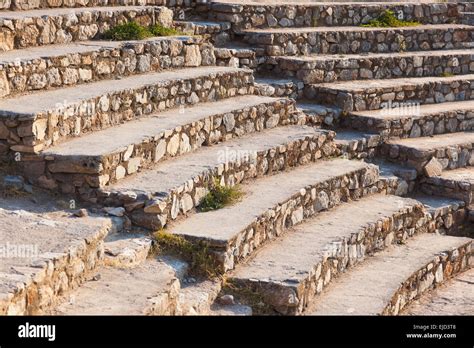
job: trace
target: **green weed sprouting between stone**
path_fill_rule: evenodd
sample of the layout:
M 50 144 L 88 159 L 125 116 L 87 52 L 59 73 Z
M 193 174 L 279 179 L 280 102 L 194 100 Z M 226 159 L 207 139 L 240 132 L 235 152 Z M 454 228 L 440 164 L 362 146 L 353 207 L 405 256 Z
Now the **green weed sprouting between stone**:
M 243 192 L 241 190 L 238 186 L 227 187 L 220 184 L 218 180 L 215 180 L 205 197 L 203 198 L 198 207 L 199 211 L 204 212 L 221 209 L 226 206 L 233 204 L 239 200 L 243 196 Z
M 162 229 L 154 234 L 158 249 L 162 251 L 182 258 L 190 264 L 190 272 L 198 276 L 203 276 L 207 278 L 214 278 L 219 275 L 215 261 L 208 249 L 208 245 L 204 243 L 194 244 L 182 237 L 169 233 Z
M 440 74 L 439 77 L 453 77 L 454 75 L 453 73 L 449 72 L 444 72 Z
M 416 26 L 421 25 L 421 23 L 414 21 L 407 21 L 398 19 L 395 14 L 392 10 L 386 10 L 381 13 L 377 19 L 371 19 L 367 24 L 363 24 L 360 26 L 367 27 L 395 27 Z
M 122 24 L 116 26 L 108 30 L 104 34 L 104 38 L 110 40 L 114 41 L 131 40 L 141 40 L 152 37 L 162 36 L 166 36 L 181 35 L 182 33 L 177 30 L 173 28 L 167 28 L 157 24 L 146 27 L 137 23 L 132 21 Z

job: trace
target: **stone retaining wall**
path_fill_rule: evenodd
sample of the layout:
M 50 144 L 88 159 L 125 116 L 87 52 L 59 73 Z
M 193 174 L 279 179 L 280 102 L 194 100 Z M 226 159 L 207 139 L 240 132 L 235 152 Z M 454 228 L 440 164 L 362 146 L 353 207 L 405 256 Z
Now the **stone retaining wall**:
M 435 195 L 458 199 L 462 200 L 468 205 L 473 202 L 474 194 L 474 185 L 469 181 L 444 179 L 443 177 L 433 177 L 429 178 L 424 178 L 419 186 L 421 191 L 427 194 L 431 195 Z
M 473 254 L 472 249 L 472 242 L 468 242 L 463 245 L 453 250 L 447 250 L 434 258 L 432 261 L 416 272 L 402 284 L 393 295 L 390 302 L 383 310 L 382 315 L 397 315 L 404 307 L 415 299 L 419 298 L 426 292 L 436 287 L 441 283 L 457 274 L 469 269 L 472 265 Z
M 474 71 L 474 57 L 469 53 L 462 55 L 458 54 L 440 55 L 393 55 L 378 57 L 366 57 L 348 58 L 326 57 L 316 60 L 285 57 L 268 57 L 263 64 L 259 65 L 259 72 L 300 79 L 306 84 L 341 81 L 364 80 L 392 78 L 441 76 L 445 74 L 468 74 Z
M 385 139 L 396 137 L 401 138 L 408 138 L 432 136 L 432 135 L 474 130 L 474 111 L 469 110 L 465 110 L 438 112 L 431 114 L 425 114 L 420 117 L 411 117 L 407 115 L 396 116 L 397 110 L 394 108 L 394 115 L 390 118 L 386 117 L 382 118 L 349 114 L 340 118 L 342 126 L 363 131 L 372 131 L 378 133 Z M 404 109 L 399 109 L 402 113 Z M 379 112 L 383 113 L 384 109 Z
M 263 103 L 257 106 L 237 110 L 224 114 L 216 114 L 205 118 L 143 139 L 140 143 L 132 144 L 125 148 L 97 158 L 88 156 L 81 158 L 65 156 L 61 157 L 56 157 L 47 153 L 42 156 L 44 172 L 35 171 L 30 179 L 36 184 L 47 183 L 47 188 L 58 188 L 65 193 L 85 193 L 92 188 L 104 187 L 138 171 L 163 160 L 191 152 L 204 145 L 209 145 L 235 138 L 251 132 L 260 131 L 280 125 L 287 125 L 298 121 L 291 118 L 294 111 L 294 102 L 290 100 L 280 100 L 269 103 Z M 35 161 L 37 167 L 41 162 Z M 26 162 L 27 167 L 30 162 Z
M 342 31 L 320 30 L 316 31 L 304 30 L 287 32 L 283 31 L 267 32 L 245 32 L 244 41 L 257 48 L 257 56 L 288 56 L 316 54 L 355 54 L 371 52 L 376 53 L 396 53 L 410 51 L 419 51 L 449 49 L 463 49 L 466 42 L 474 41 L 474 28 L 465 26 L 447 29 L 443 28 L 420 28 L 415 26 L 408 28 L 367 28 L 367 30 Z
M 217 180 L 223 185 L 232 186 L 246 180 L 278 172 L 325 157 L 333 156 L 334 148 L 332 141 L 334 137 L 334 132 L 321 132 L 321 134 L 303 139 L 290 141 L 284 146 L 280 146 L 251 154 L 249 158 L 219 164 L 217 167 L 211 168 L 171 191 L 157 195 L 145 196 L 140 192 L 118 192 L 105 190 L 101 193 L 97 193 L 96 201 L 107 206 L 124 206 L 131 219 L 136 225 L 155 230 L 162 228 L 170 221 L 174 220 L 195 208 L 206 194 L 210 184 Z
M 423 170 L 433 157 L 437 160 L 444 170 L 466 167 L 468 165 L 474 165 L 474 151 L 472 143 L 468 143 L 446 147 L 439 147 L 428 150 L 420 150 L 398 144 L 384 143 L 380 148 L 380 154 L 389 160 L 407 166 L 412 167 L 422 174 Z
M 214 52 L 216 57 L 216 66 L 226 66 L 253 69 L 257 67 L 257 61 L 255 51 L 251 50 L 252 49 L 215 48 Z
M 215 65 L 216 59 L 213 46 L 197 38 L 156 38 L 148 41 L 111 44 L 106 43 L 102 46 L 91 47 L 89 51 L 84 52 L 31 59 L 20 59 L 7 63 L 0 63 L 0 97 L 4 97 L 32 91 L 71 86 L 100 80 L 115 79 L 135 74 L 178 68 Z
M 25 119 L 14 115 L 4 119 L 0 124 L 0 132 L 3 145 L 3 153 L 7 153 L 9 149 L 15 152 L 38 152 L 60 141 L 135 119 L 138 117 L 181 105 L 192 105 L 202 102 L 209 102 L 238 95 L 253 94 L 253 76 L 250 70 L 238 70 L 234 72 L 224 72 L 212 73 L 194 78 L 178 78 L 154 84 L 145 85 L 135 89 L 119 90 L 109 94 L 83 100 L 79 103 L 67 103 L 57 106 L 53 109 L 37 113 L 33 119 L 29 116 Z
M 135 21 L 146 26 L 157 23 L 165 24 L 164 21 L 169 22 L 170 18 L 166 15 L 168 10 L 163 7 L 146 7 L 130 9 L 124 7 L 123 9 L 111 11 L 102 11 L 91 9 L 85 9 L 69 13 L 36 17 L 22 17 L 14 19 L 10 19 L 6 17 L 0 19 L 0 52 L 29 47 L 39 46 L 51 44 L 57 44 L 88 40 L 98 37 L 111 27 L 124 22 Z M 167 27 L 172 23 L 166 23 Z
M 334 105 L 346 112 L 356 111 L 373 110 L 381 109 L 384 104 L 397 102 L 410 103 L 428 104 L 467 100 L 474 99 L 474 86 L 469 79 L 465 79 L 461 76 L 458 80 L 453 78 L 449 79 L 436 81 L 426 80 L 414 85 L 396 85 L 366 89 L 362 86 L 354 86 L 353 90 L 345 89 L 341 88 L 336 90 L 337 85 L 332 86 L 318 85 L 307 85 L 304 91 L 305 97 L 313 101 L 328 105 Z
M 295 99 L 299 99 L 303 97 L 304 88 L 304 84 L 302 82 L 290 80 L 281 80 L 275 79 L 269 78 L 271 79 L 260 79 L 255 82 L 255 89 L 257 94 L 262 96 L 275 97 L 285 97 Z
M 301 314 L 309 304 L 330 284 L 331 280 L 335 278 L 341 273 L 365 259 L 368 255 L 381 250 L 392 244 L 403 242 L 416 233 L 426 232 L 432 227 L 421 203 L 415 203 L 411 206 L 403 208 L 391 217 L 384 217 L 366 226 L 359 231 L 339 240 L 335 241 L 326 247 L 327 253 L 323 259 L 312 267 L 314 271 L 308 274 L 307 278 L 298 282 L 294 286 L 271 282 L 258 282 L 247 280 L 236 279 L 232 282 L 241 289 L 247 290 L 243 294 L 251 292 L 261 295 L 265 304 L 280 314 L 289 315 Z M 291 292 L 295 296 L 288 296 Z M 287 302 L 282 301 L 286 298 Z
M 216 3 L 211 6 L 210 19 L 224 20 L 232 23 L 233 30 L 237 32 L 244 29 L 257 28 L 294 27 L 339 26 L 353 26 L 362 24 L 376 18 L 386 9 L 391 9 L 398 14 L 402 13 L 404 20 L 415 20 L 425 24 L 434 24 L 458 22 L 460 18 L 459 12 L 464 11 L 464 4 L 444 3 L 422 4 L 362 4 L 352 3 L 351 5 L 334 3 L 322 4 L 287 4 L 283 5 L 253 4 L 228 4 Z

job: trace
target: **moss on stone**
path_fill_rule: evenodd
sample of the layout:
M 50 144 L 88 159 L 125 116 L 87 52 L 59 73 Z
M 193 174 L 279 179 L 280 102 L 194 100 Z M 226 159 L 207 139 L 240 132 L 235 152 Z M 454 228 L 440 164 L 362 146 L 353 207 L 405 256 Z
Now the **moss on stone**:
M 394 11 L 390 10 L 386 10 L 381 13 L 377 19 L 370 20 L 367 24 L 361 25 L 364 27 L 398 27 L 413 26 L 417 26 L 421 24 L 416 21 L 407 21 L 398 19 L 395 15 Z

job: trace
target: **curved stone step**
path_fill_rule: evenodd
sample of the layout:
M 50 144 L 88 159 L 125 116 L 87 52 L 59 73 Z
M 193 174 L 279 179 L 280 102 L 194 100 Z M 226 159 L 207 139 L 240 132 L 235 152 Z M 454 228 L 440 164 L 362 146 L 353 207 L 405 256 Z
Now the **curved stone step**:
M 329 287 L 314 303 L 314 310 L 307 312 L 315 315 L 397 315 L 409 303 L 427 291 L 439 286 L 442 282 L 467 269 L 472 261 L 472 239 L 468 238 L 444 236 L 429 233 L 416 236 L 404 244 L 387 249 L 366 260 L 355 268 L 344 274 Z
M 472 26 L 457 24 L 429 24 L 417 26 L 394 28 L 352 27 L 330 27 L 254 29 L 243 30 L 244 41 L 259 48 L 256 55 L 263 56 L 293 56 L 315 54 L 356 54 L 369 52 L 374 53 L 397 53 L 401 51 L 420 51 L 461 49 L 473 47 L 474 30 Z
M 68 300 L 54 309 L 53 314 L 58 315 L 172 315 L 176 313 L 177 308 L 180 284 L 173 269 L 165 263 L 156 258 L 152 258 L 147 260 L 139 266 L 132 269 L 121 269 L 106 267 L 100 269 L 94 280 L 86 282 L 70 296 Z
M 381 154 L 385 156 L 392 161 L 415 168 L 420 173 L 424 173 L 425 176 L 430 177 L 440 175 L 443 170 L 465 167 L 469 165 L 474 165 L 474 132 L 460 132 L 448 134 L 440 134 L 429 137 L 424 137 L 400 139 L 393 139 L 383 144 L 381 148 Z
M 434 76 L 467 74 L 474 71 L 474 50 L 470 49 L 462 50 L 446 50 L 430 51 L 383 53 L 351 54 L 339 55 L 322 54 L 303 56 L 268 57 L 263 64 L 259 65 L 259 70 L 281 76 L 300 78 L 305 84 L 342 81 L 379 79 L 407 77 L 427 77 Z
M 467 167 L 447 171 L 443 171 L 440 175 L 424 179 L 420 184 L 420 188 L 424 193 L 432 195 L 439 195 L 462 200 L 468 205 L 473 203 L 474 191 L 474 167 Z
M 41 9 L 25 11 L 0 11 L 0 52 L 23 48 L 46 45 L 57 43 L 62 44 L 77 41 L 83 41 L 97 38 L 110 28 L 118 24 L 130 21 L 135 21 L 145 25 L 155 24 L 157 20 L 162 23 L 161 17 L 166 8 L 153 6 L 120 6 L 116 7 L 96 7 Z M 173 20 L 170 16 L 169 21 Z
M 406 105 L 393 102 L 390 107 L 379 110 L 370 110 L 358 112 L 353 112 L 345 117 L 340 118 L 342 126 L 365 131 L 372 131 L 378 133 L 385 139 L 394 137 L 405 138 L 425 137 L 440 134 L 474 130 L 474 100 L 466 100 L 468 101 L 448 102 L 436 104 L 414 105 Z
M 292 115 L 294 108 L 293 100 L 279 99 L 249 95 L 231 98 L 209 103 L 203 103 L 187 108 L 169 110 L 74 139 L 48 149 L 41 154 L 45 164 L 45 172 L 41 173 L 35 171 L 30 179 L 34 182 L 43 174 L 60 184 L 69 178 L 71 182 L 77 182 L 82 178 L 85 187 L 89 186 L 93 188 L 104 187 L 140 170 L 151 166 L 160 161 L 194 151 L 198 148 L 239 137 L 243 135 L 297 122 Z M 25 163 L 26 171 L 29 163 Z M 53 184 L 48 180 L 48 186 Z
M 442 315 L 446 316 L 451 315 L 471 315 L 474 311 L 474 268 L 461 274 L 446 282 L 443 286 L 438 288 L 422 297 L 413 303 L 400 314 L 404 315 Z
M 286 229 L 323 210 L 334 207 L 342 201 L 347 201 L 378 191 L 378 169 L 374 166 L 363 162 L 334 159 L 314 163 L 296 168 L 290 171 L 262 178 L 240 186 L 244 197 L 233 205 L 214 211 L 198 213 L 169 227 L 169 232 L 187 239 L 193 243 L 203 243 L 208 246 L 208 251 L 215 259 L 216 269 L 221 272 L 233 269 L 235 265 L 254 253 L 265 243 L 283 233 Z
M 27 152 L 38 152 L 59 141 L 135 119 L 141 116 L 180 105 L 193 105 L 199 102 L 210 102 L 238 95 L 253 94 L 253 78 L 251 70 L 223 67 L 197 67 L 171 71 L 157 72 L 126 77 L 120 80 L 109 80 L 90 83 L 87 87 L 79 86 L 35 93 L 14 98 L 0 99 L 0 139 L 9 139 L 10 151 Z
M 120 42 L 108 41 L 88 41 L 42 46 L 4 52 L 0 52 L 0 97 L 5 97 L 40 90 L 71 86 L 101 80 L 117 78 L 147 72 L 205 65 L 214 65 L 216 59 L 212 53 L 212 47 L 198 37 L 160 37 L 137 41 Z
M 33 1 L 31 0 L 8 0 L 0 3 L 0 9 L 16 11 L 24 11 L 49 8 L 51 9 L 60 7 L 69 8 L 91 7 L 104 6 L 125 6 L 148 5 L 164 5 L 163 0 L 88 0 L 60 1 L 54 2 L 46 0 Z
M 286 97 L 295 99 L 299 99 L 303 96 L 303 92 L 304 84 L 298 81 L 290 79 L 286 79 L 266 77 L 257 77 L 255 80 L 255 86 L 256 92 L 260 95 L 265 96 L 282 97 Z
M 246 180 L 279 172 L 325 157 L 331 156 L 334 152 L 333 133 L 303 126 L 287 126 L 264 130 L 209 147 L 205 147 L 171 160 L 162 162 L 150 169 L 128 177 L 111 185 L 95 195 L 88 196 L 89 192 L 85 190 L 83 198 L 109 205 L 124 206 L 133 222 L 140 226 L 156 230 L 165 226 L 169 220 L 174 220 L 196 207 L 208 191 L 208 187 L 216 180 L 223 185 L 231 186 Z
M 474 74 L 447 77 L 427 77 L 372 80 L 360 80 L 340 82 L 306 85 L 305 90 L 305 96 L 310 100 L 330 105 L 335 105 L 347 112 L 370 110 L 391 109 L 397 102 L 409 110 L 416 110 L 420 104 L 435 104 L 447 102 L 474 100 L 473 88 Z
M 373 195 L 354 202 L 345 203 L 304 222 L 291 229 L 288 233 L 262 248 L 253 258 L 246 263 L 237 267 L 230 275 L 230 281 L 237 293 L 244 295 L 250 293 L 261 298 L 269 312 L 276 311 L 281 314 L 301 314 L 311 302 L 337 275 L 365 259 L 369 255 L 394 243 L 403 242 L 414 234 L 427 230 L 423 206 L 415 200 L 388 195 Z

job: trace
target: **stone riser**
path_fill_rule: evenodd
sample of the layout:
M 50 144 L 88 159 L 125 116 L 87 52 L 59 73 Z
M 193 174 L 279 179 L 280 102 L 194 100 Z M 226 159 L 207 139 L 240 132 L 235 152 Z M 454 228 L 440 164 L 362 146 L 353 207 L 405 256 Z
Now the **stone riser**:
M 473 257 L 472 246 L 472 242 L 468 242 L 453 250 L 447 250 L 434 257 L 432 261 L 421 268 L 400 285 L 399 289 L 393 294 L 391 300 L 380 314 L 383 315 L 398 315 L 402 309 L 414 300 L 419 298 L 425 293 L 440 285 L 447 280 L 471 267 L 469 259 Z
M 94 273 L 103 262 L 104 258 L 104 239 L 109 232 L 112 226 L 107 226 L 98 231 L 94 237 L 83 241 L 72 246 L 64 253 L 45 253 L 42 257 L 43 262 L 40 269 L 36 268 L 32 268 L 28 271 L 34 271 L 32 276 L 18 275 L 17 284 L 22 284 L 22 287 L 16 287 L 15 293 L 0 294 L 0 315 L 39 315 L 44 314 L 54 307 L 68 292 L 80 286 L 88 277 Z
M 396 53 L 410 51 L 461 49 L 466 48 L 468 43 L 474 41 L 474 29 L 467 27 L 453 28 L 447 29 L 443 28 L 425 29 L 414 28 L 393 28 L 387 29 L 373 28 L 369 31 L 337 31 L 291 32 L 250 32 L 245 34 L 244 39 L 248 44 L 257 47 L 257 56 L 290 56 L 316 54 L 343 54 L 378 53 Z
M 293 315 L 301 314 L 305 309 L 330 283 L 334 279 L 343 272 L 362 261 L 369 255 L 381 250 L 392 244 L 403 242 L 416 233 L 421 233 L 433 230 L 434 226 L 427 221 L 422 203 L 401 210 L 396 214 L 390 217 L 385 217 L 346 237 L 335 241 L 327 246 L 327 254 L 322 260 L 313 266 L 307 278 L 294 285 L 259 281 L 253 281 L 249 279 L 231 279 L 231 282 L 240 289 L 236 291 L 243 290 L 242 294 L 251 293 L 260 295 L 266 305 L 280 314 Z M 291 298 L 293 303 L 283 303 L 282 298 Z
M 454 146 L 450 146 L 443 148 L 439 148 L 427 151 L 419 151 L 413 148 L 404 146 L 399 144 L 384 143 L 380 148 L 380 154 L 391 161 L 414 168 L 421 174 L 424 168 L 432 158 L 436 158 L 439 162 L 444 170 L 462 168 L 470 165 L 474 165 L 474 148 L 472 143 L 459 144 Z
M 472 204 L 474 201 L 474 186 L 468 182 L 448 180 L 444 179 L 441 177 L 434 177 L 432 178 L 425 178 L 420 182 L 419 186 L 421 192 L 431 195 L 435 195 L 440 196 L 462 200 L 468 205 Z
M 158 6 L 161 5 L 165 5 L 166 0 L 66 0 L 68 1 L 60 0 L 53 1 L 49 0 L 41 0 L 37 1 L 31 0 L 2 0 L 0 3 L 0 10 L 10 10 L 14 11 L 38 9 L 55 8 L 71 8 L 90 7 L 113 6 L 131 6 L 154 5 Z
M 4 153 L 8 153 L 8 147 L 11 151 L 20 152 L 38 152 L 60 141 L 102 129 L 134 119 L 138 117 L 171 108 L 180 105 L 192 105 L 198 102 L 209 102 L 238 95 L 253 94 L 253 77 L 250 71 L 236 71 L 210 74 L 196 78 L 186 78 L 166 81 L 155 85 L 151 84 L 138 88 L 114 92 L 103 96 L 99 96 L 70 105 L 56 106 L 58 108 L 36 113 L 34 120 L 23 120 L 12 115 L 8 120 L 1 124 L 2 135 L 1 139 L 5 139 L 0 144 L 0 148 L 4 147 Z
M 363 4 L 351 3 L 350 6 L 334 2 L 329 4 L 309 5 L 311 4 L 299 5 L 295 4 L 279 5 L 266 4 L 258 5 L 245 5 L 214 4 L 209 15 L 210 19 L 222 20 L 231 22 L 234 30 L 239 31 L 243 29 L 258 28 L 287 27 L 341 26 L 356 26 L 376 18 L 386 9 L 393 9 L 397 14 L 402 10 L 404 19 L 434 24 L 457 22 L 460 16 L 458 10 L 464 11 L 465 5 L 447 4 L 421 4 L 417 5 L 409 4 Z
M 187 213 L 198 205 L 207 192 L 209 186 L 216 180 L 227 186 L 232 186 L 251 179 L 280 172 L 290 168 L 305 164 L 322 158 L 331 156 L 334 152 L 334 146 L 332 142 L 335 133 L 329 132 L 315 137 L 292 141 L 284 146 L 280 146 L 263 151 L 259 151 L 250 158 L 239 161 L 230 161 L 226 164 L 222 163 L 217 167 L 211 168 L 178 187 L 169 192 L 165 195 L 149 196 L 145 198 L 141 195 L 133 194 L 129 195 L 119 192 L 105 190 L 102 194 L 98 191 L 96 201 L 104 205 L 115 205 L 124 206 L 131 219 L 136 225 L 154 230 L 162 228 L 169 222 Z M 91 192 L 79 192 L 86 196 L 90 200 Z
M 258 63 L 256 57 L 256 55 L 254 51 L 250 49 L 241 49 L 219 48 L 215 48 L 214 52 L 216 57 L 216 66 L 229 66 L 236 67 L 253 69 L 257 67 Z
M 22 61 L 19 65 L 15 62 L 0 64 L 0 98 L 33 91 L 73 86 L 90 82 L 109 79 L 115 79 L 141 73 L 187 67 L 206 66 L 215 65 L 216 61 L 212 46 L 197 39 L 190 38 L 185 40 L 168 38 L 138 43 L 126 43 L 114 48 L 112 47 L 93 48 L 89 51 L 71 54 L 59 55 Z
M 363 131 L 374 132 L 380 134 L 383 139 L 387 139 L 395 137 L 402 138 L 409 138 L 431 136 L 437 134 L 451 133 L 474 130 L 474 112 L 470 110 L 460 110 L 456 111 L 442 112 L 430 115 L 423 115 L 423 117 L 407 117 L 402 115 L 397 119 L 386 119 L 374 118 L 367 116 L 356 115 L 350 114 L 339 119 L 342 126 Z
M 123 9 L 111 11 L 86 10 L 74 13 L 66 13 L 62 15 L 54 15 L 39 17 L 21 18 L 12 20 L 7 18 L 0 18 L 0 51 L 8 51 L 16 49 L 46 45 L 55 43 L 57 44 L 89 40 L 98 37 L 111 27 L 124 22 L 135 21 L 143 25 L 149 25 L 154 24 L 162 8 L 158 7 Z
M 47 154 L 43 156 L 44 173 L 39 173 L 36 169 L 29 180 L 33 182 L 42 176 L 52 179 L 56 185 L 65 193 L 82 192 L 91 188 L 104 187 L 121 179 L 125 176 L 134 174 L 140 169 L 147 168 L 160 161 L 194 151 L 202 146 L 206 146 L 214 144 L 244 135 L 280 125 L 296 124 L 298 120 L 293 117 L 294 107 L 294 102 L 290 100 L 281 100 L 273 103 L 265 103 L 246 109 L 235 110 L 225 114 L 216 114 L 188 124 L 181 125 L 177 127 L 143 139 L 141 143 L 133 144 L 114 153 L 99 157 L 64 157 Z M 30 162 L 23 162 L 27 173 Z M 39 161 L 35 161 L 35 166 L 40 166 Z M 52 181 L 48 180 L 48 185 L 52 185 Z
M 439 56 L 428 55 L 424 56 L 398 56 L 394 55 L 385 57 L 344 59 L 330 58 L 316 62 L 305 62 L 304 60 L 274 57 L 267 58 L 265 63 L 259 66 L 259 71 L 266 74 L 300 79 L 306 84 L 329 82 L 359 80 L 411 77 L 436 77 L 446 73 L 455 75 L 466 74 L 474 71 L 474 56 L 470 54 L 450 54 Z
M 323 183 L 305 187 L 298 193 L 273 208 L 263 215 L 256 217 L 254 222 L 243 230 L 226 245 L 209 245 L 208 249 L 215 259 L 216 271 L 225 272 L 234 268 L 237 263 L 241 263 L 267 242 L 280 235 L 290 227 L 295 225 L 325 209 L 329 209 L 337 205 L 341 202 L 360 198 L 367 195 L 380 192 L 378 177 L 378 170 L 374 165 L 351 173 L 341 177 L 333 178 Z M 328 198 L 327 202 L 321 203 L 323 192 Z M 205 241 L 189 239 L 194 243 L 207 242 Z
M 312 101 L 327 105 L 334 105 L 346 112 L 356 111 L 375 110 L 381 109 L 385 104 L 398 102 L 405 103 L 433 104 L 448 101 L 461 101 L 474 99 L 474 84 L 469 80 L 464 80 L 460 76 L 458 81 L 440 81 L 435 84 L 428 82 L 421 82 L 415 85 L 402 86 L 382 88 L 371 88 L 367 90 L 354 91 L 340 90 L 334 88 L 317 85 L 307 85 L 305 88 L 305 97 Z
M 268 81 L 262 82 L 256 81 L 255 86 L 256 92 L 258 95 L 272 97 L 285 97 L 295 99 L 300 99 L 303 97 L 304 85 L 300 82 L 288 80 L 289 81 L 282 81 L 276 80 L 274 81 Z

